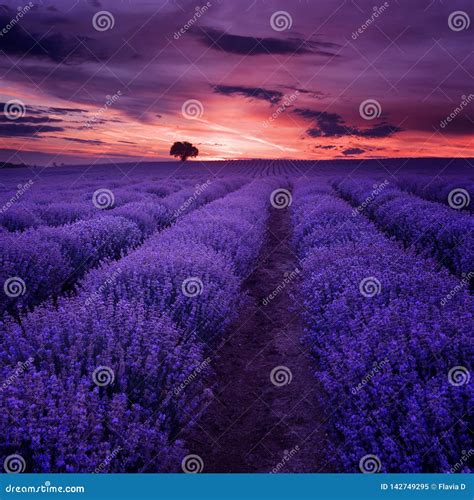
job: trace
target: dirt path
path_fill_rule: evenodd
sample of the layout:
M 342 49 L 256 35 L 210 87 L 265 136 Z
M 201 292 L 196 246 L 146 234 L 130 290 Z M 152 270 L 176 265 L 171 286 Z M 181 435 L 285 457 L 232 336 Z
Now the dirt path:
M 213 399 L 187 442 L 190 453 L 198 454 L 204 461 L 204 472 L 269 472 L 275 469 L 282 472 L 307 472 L 328 471 L 324 453 L 326 437 L 324 429 L 324 413 L 317 403 L 318 385 L 312 374 L 310 361 L 301 346 L 302 326 L 295 307 L 288 293 L 293 286 L 298 287 L 297 260 L 290 246 L 291 226 L 289 209 L 271 209 L 267 234 L 257 268 L 243 285 L 249 299 L 240 316 L 228 331 L 228 339 L 211 358 L 217 379 Z M 277 387 L 271 380 L 272 369 L 283 366 L 273 377 L 274 382 L 279 383 L 291 378 L 291 383 Z

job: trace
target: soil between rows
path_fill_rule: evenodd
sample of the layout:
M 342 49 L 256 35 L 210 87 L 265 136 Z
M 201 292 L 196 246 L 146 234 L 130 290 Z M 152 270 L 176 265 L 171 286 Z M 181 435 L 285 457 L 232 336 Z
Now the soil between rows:
M 298 268 L 298 261 L 291 247 L 291 228 L 290 209 L 272 209 L 269 218 L 266 236 L 256 268 L 243 284 L 247 298 L 238 318 L 228 330 L 225 341 L 215 353 L 210 353 L 215 374 L 212 400 L 185 441 L 190 453 L 199 455 L 204 463 L 204 472 L 327 472 L 331 469 L 326 461 L 325 411 L 319 402 L 320 387 L 312 372 L 311 361 L 300 342 L 304 331 L 298 313 L 299 306 L 290 297 L 291 288 L 298 286 L 298 275 L 281 290 L 285 277 Z M 292 378 L 290 384 L 279 387 L 273 384 L 270 377 L 272 370 L 280 365 L 290 369 Z M 261 303 L 280 286 L 279 290 L 265 306 Z

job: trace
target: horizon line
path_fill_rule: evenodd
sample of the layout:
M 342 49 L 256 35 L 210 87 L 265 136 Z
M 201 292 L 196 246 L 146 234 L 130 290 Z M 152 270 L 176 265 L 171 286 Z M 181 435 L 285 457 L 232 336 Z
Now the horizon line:
M 52 168 L 88 166 L 107 166 L 111 164 L 127 164 L 132 163 L 141 164 L 164 163 L 187 164 L 210 163 L 254 161 L 279 162 L 287 161 L 308 162 L 316 163 L 323 162 L 335 163 L 340 162 L 368 162 L 389 161 L 412 160 L 457 160 L 474 161 L 474 157 L 427 156 L 411 157 L 409 156 L 405 157 L 402 156 L 398 157 L 360 158 L 345 158 L 313 159 L 287 158 L 236 158 L 212 160 L 196 159 L 189 159 L 185 161 L 170 159 L 159 158 L 155 160 L 125 160 L 116 161 L 110 160 L 105 160 L 99 163 L 93 163 L 94 159 L 83 163 L 68 163 L 62 162 L 59 164 L 54 164 L 57 162 L 50 162 L 43 165 L 30 163 L 26 163 L 0 162 L 1 165 L 0 170 L 4 169 L 25 168 Z

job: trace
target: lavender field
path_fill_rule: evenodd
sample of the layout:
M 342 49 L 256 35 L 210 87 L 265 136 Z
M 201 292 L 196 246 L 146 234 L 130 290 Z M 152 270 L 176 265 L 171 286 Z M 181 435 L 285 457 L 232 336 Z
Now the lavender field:
M 472 473 L 472 392 L 474 255 L 474 174 L 462 160 L 435 176 L 439 160 L 422 159 L 406 161 L 293 161 L 169 162 L 122 166 L 81 166 L 3 169 L 0 179 L 0 407 L 0 458 L 4 472 L 268 472 L 421 472 Z

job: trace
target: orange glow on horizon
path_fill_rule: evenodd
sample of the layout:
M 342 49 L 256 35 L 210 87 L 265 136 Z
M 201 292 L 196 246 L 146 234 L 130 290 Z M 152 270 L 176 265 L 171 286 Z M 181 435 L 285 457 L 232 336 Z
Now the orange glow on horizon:
M 41 107 L 59 107 L 87 109 L 87 114 L 64 117 L 62 132 L 46 132 L 35 138 L 26 137 L 0 138 L 0 147 L 25 152 L 34 152 L 89 158 L 135 159 L 140 158 L 148 160 L 169 158 L 169 149 L 174 141 L 185 140 L 193 143 L 201 151 L 198 159 L 207 160 L 247 159 L 251 158 L 272 159 L 312 159 L 316 160 L 350 158 L 439 157 L 473 157 L 472 136 L 466 135 L 449 136 L 434 132 L 402 131 L 390 137 L 370 139 L 352 136 L 311 138 L 304 134 L 310 126 L 309 121 L 296 115 L 289 108 L 272 119 L 276 108 L 267 102 L 211 94 L 203 104 L 203 115 L 196 119 L 186 119 L 178 108 L 175 113 L 161 116 L 153 121 L 139 120 L 112 106 L 99 116 L 106 123 L 96 123 L 90 128 L 86 127 L 87 120 L 98 114 L 98 109 L 80 102 L 65 102 L 50 97 L 42 100 Z M 2 88 L 2 99 L 7 100 L 17 98 L 24 99 L 26 106 L 38 106 L 32 94 L 22 88 L 10 86 Z M 364 150 L 361 154 L 344 156 L 343 150 L 357 148 Z

